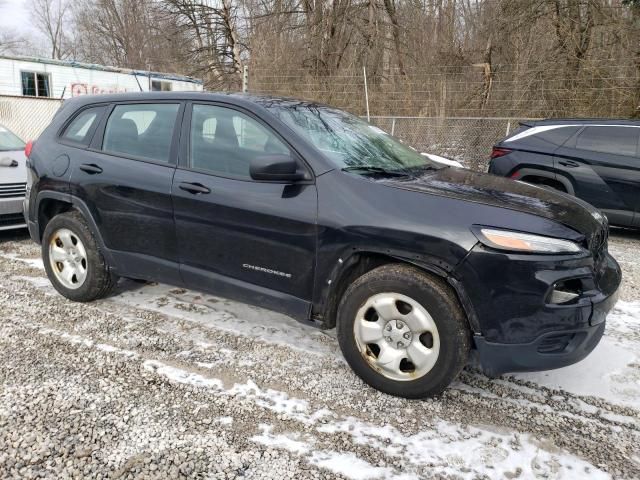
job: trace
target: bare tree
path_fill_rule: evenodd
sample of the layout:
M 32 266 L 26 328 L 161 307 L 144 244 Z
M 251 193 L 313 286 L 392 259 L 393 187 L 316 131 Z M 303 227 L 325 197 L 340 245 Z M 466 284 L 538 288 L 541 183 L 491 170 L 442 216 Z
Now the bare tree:
M 204 76 L 206 85 L 215 88 L 239 88 L 243 67 L 243 52 L 247 51 L 240 32 L 239 4 L 230 0 L 213 1 L 181 0 L 165 0 L 165 17 L 171 18 L 175 24 L 176 28 L 175 34 L 183 39 L 182 62 L 191 65 L 190 73 Z
M 70 6 L 67 0 L 30 0 L 30 9 L 33 13 L 36 26 L 39 30 L 46 38 L 50 48 L 51 58 L 56 59 L 63 59 L 68 55 L 69 49 L 68 40 L 65 34 L 65 28 L 69 19 L 70 13 Z
M 9 31 L 0 32 L 0 53 L 14 53 L 12 54 L 27 53 L 25 50 L 26 39 L 19 36 L 15 32 Z
M 640 115 L 640 0 L 31 0 L 56 58 L 71 54 L 80 60 L 126 67 L 185 73 L 203 78 L 206 88 L 239 90 L 243 67 L 249 65 L 252 90 L 311 98 L 362 112 L 362 66 L 366 67 L 371 109 L 384 114 L 537 117 L 563 115 Z M 67 2 L 73 2 L 71 17 L 68 13 Z

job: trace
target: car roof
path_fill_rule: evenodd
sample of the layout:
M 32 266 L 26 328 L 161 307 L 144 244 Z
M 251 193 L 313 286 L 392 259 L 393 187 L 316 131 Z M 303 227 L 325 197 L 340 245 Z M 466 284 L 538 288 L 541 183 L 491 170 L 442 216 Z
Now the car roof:
M 602 125 L 625 125 L 640 126 L 640 120 L 638 120 L 607 118 L 555 118 L 553 119 L 533 120 L 529 121 L 527 120 L 520 122 L 522 125 L 529 126 L 557 125 L 561 125 L 565 124 L 570 125 L 587 125 L 591 124 Z
M 93 104 L 101 103 L 147 101 L 185 100 L 216 101 L 246 106 L 257 105 L 264 106 L 271 103 L 288 104 L 296 104 L 299 106 L 325 106 L 316 102 L 280 96 L 250 94 L 246 93 L 204 92 L 135 92 L 133 93 L 126 93 L 91 95 L 85 95 L 66 100 L 65 105 L 77 107 Z
M 305 139 L 286 126 L 282 121 L 267 108 L 273 105 L 305 107 L 325 107 L 325 105 L 310 101 L 278 96 L 241 93 L 206 92 L 135 92 L 129 93 L 90 95 L 84 95 L 65 100 L 61 109 L 62 113 L 58 121 L 58 126 L 74 113 L 86 106 L 123 102 L 185 101 L 183 100 L 218 102 L 242 107 L 251 112 L 258 114 L 263 113 L 271 116 L 273 121 L 289 129 L 297 142 L 296 148 L 306 151 L 310 155 L 318 153 L 316 148 Z M 336 168 L 332 163 L 321 155 L 316 155 L 317 159 L 312 168 L 317 176 Z

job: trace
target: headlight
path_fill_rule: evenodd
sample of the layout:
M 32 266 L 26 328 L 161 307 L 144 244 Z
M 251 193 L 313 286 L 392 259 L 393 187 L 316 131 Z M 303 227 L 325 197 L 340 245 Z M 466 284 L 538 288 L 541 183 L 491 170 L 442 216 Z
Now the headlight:
M 503 250 L 531 253 L 547 253 L 551 254 L 562 253 L 577 253 L 581 251 L 581 247 L 577 244 L 571 241 L 542 236 L 511 231 L 487 228 L 475 228 L 474 232 L 481 243 L 492 248 Z

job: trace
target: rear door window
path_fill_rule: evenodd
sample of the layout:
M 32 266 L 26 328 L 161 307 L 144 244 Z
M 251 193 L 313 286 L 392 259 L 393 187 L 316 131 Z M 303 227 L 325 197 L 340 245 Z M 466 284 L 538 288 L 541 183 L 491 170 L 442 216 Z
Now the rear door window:
M 76 116 L 67 127 L 62 135 L 62 139 L 85 146 L 89 145 L 93 133 L 101 116 L 105 109 L 105 106 L 99 106 L 86 109 Z
M 166 163 L 170 162 L 170 152 L 177 115 L 180 105 L 163 103 L 161 104 L 139 104 L 117 105 L 108 119 L 103 140 L 103 151 L 120 154 Z
M 640 135 L 640 128 L 636 127 L 610 126 L 587 126 L 578 136 L 576 146 L 579 149 L 618 155 L 635 156 L 637 152 L 638 142 Z

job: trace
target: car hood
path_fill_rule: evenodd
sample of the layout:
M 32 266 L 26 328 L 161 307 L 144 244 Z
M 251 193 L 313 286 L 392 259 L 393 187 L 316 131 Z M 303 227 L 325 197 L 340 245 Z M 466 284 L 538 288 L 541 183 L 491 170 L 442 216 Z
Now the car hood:
M 462 200 L 513 210 L 535 215 L 561 223 L 582 234 L 590 241 L 593 236 L 600 233 L 607 224 L 606 218 L 597 209 L 585 202 L 569 195 L 498 176 L 454 168 L 442 168 L 435 172 L 430 172 L 419 177 L 409 178 L 401 177 L 382 180 L 387 186 Z

